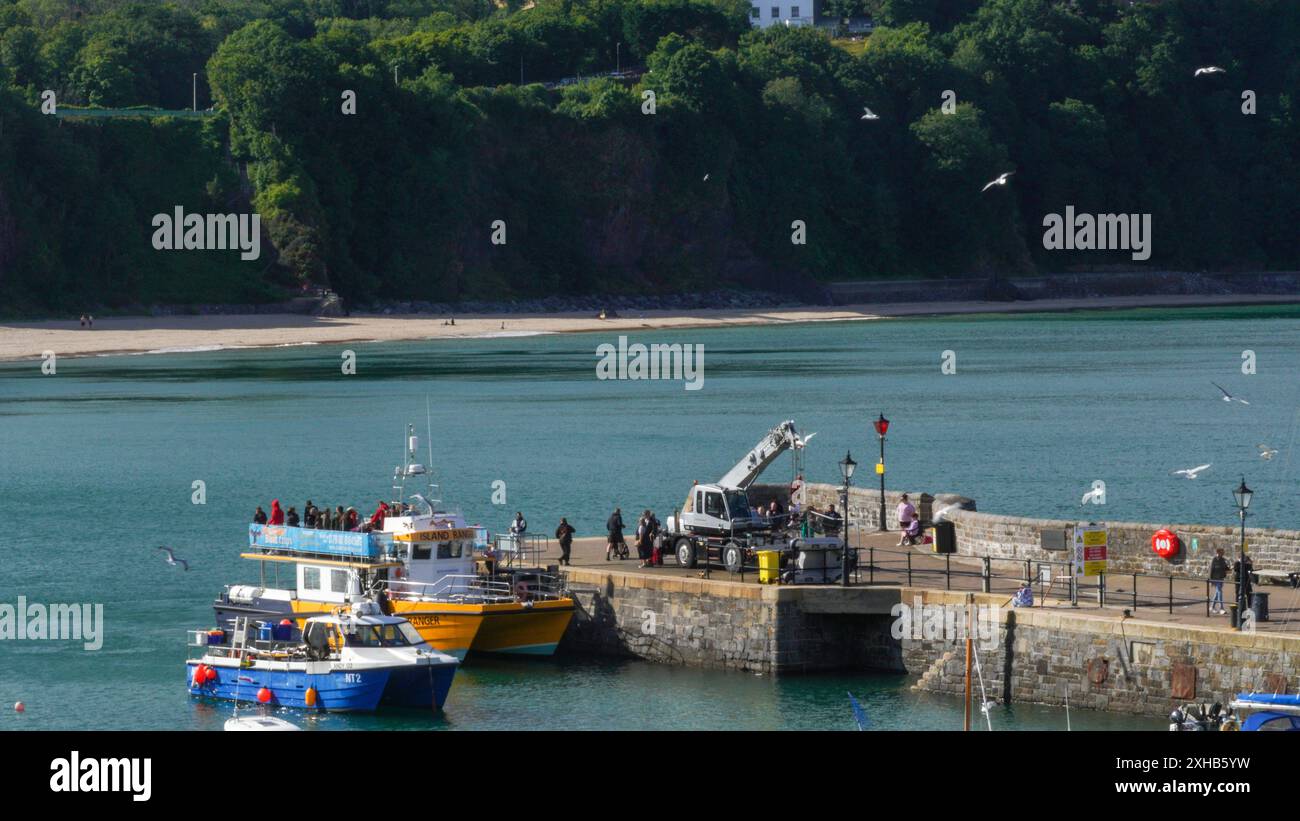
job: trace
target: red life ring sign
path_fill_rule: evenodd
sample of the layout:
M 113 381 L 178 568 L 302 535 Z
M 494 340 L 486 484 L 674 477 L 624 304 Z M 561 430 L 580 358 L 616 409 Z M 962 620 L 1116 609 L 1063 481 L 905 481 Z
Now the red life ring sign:
M 1168 559 L 1174 557 L 1179 552 L 1180 546 L 1180 541 L 1178 536 L 1174 533 L 1166 529 L 1161 529 L 1154 534 L 1152 538 L 1152 545 L 1154 552 L 1162 558 Z

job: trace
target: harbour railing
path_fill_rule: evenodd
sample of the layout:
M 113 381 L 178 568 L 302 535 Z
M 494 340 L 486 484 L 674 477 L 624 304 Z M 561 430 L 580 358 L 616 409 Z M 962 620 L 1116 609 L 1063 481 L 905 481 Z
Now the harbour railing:
M 509 582 L 483 578 L 475 575 L 446 575 L 434 582 L 417 582 L 406 580 L 388 580 L 380 584 L 388 589 L 389 597 L 398 600 L 423 599 L 460 602 L 503 602 L 516 600 L 514 590 Z
M 1026 580 L 1033 589 L 1035 602 L 1052 601 L 1125 608 L 1135 613 L 1141 609 L 1160 609 L 1171 615 L 1181 612 L 1213 617 L 1214 582 L 1204 579 L 1132 572 L 1103 574 L 1095 577 L 1075 576 L 1074 563 L 1068 560 L 1001 559 L 944 554 L 924 554 L 910 549 L 866 546 L 856 549 L 865 562 L 858 563 L 858 581 L 894 583 L 903 580 L 910 586 L 941 578 L 945 590 L 976 590 L 986 593 L 1013 595 Z M 1256 621 L 1271 621 L 1267 603 L 1270 590 L 1261 590 L 1255 573 L 1247 590 L 1252 598 L 1263 595 L 1263 605 L 1252 601 L 1251 608 L 1259 611 Z M 1241 583 L 1231 578 L 1223 581 L 1222 601 L 1225 610 L 1237 607 Z M 1300 600 L 1300 590 L 1291 594 L 1295 599 L 1277 610 L 1286 612 L 1288 621 Z M 1294 585 L 1276 590 L 1295 590 Z
M 493 550 L 501 568 L 541 567 L 544 557 L 550 550 L 551 539 L 543 534 L 527 534 L 517 535 L 508 534 L 496 534 L 493 538 Z

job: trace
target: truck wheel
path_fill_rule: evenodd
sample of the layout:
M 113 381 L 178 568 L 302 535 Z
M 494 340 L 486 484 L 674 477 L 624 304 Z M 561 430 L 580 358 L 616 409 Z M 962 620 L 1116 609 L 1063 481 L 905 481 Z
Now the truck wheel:
M 742 548 L 734 542 L 729 542 L 723 547 L 722 554 L 723 563 L 728 572 L 733 573 L 737 573 L 741 570 L 744 560 L 744 554 Z
M 694 568 L 696 563 L 696 552 L 693 542 L 688 538 L 680 538 L 675 545 L 675 551 L 677 563 L 679 567 L 690 569 Z

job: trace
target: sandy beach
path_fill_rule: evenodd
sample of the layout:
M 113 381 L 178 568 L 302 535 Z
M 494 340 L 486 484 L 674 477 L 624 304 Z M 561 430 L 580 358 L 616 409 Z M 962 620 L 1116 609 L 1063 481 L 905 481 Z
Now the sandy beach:
M 425 315 L 356 315 L 344 318 L 324 318 L 287 314 L 96 318 L 93 330 L 82 329 L 75 316 L 66 321 L 0 323 L 0 360 L 38 359 L 48 350 L 62 357 L 146 353 L 169 353 L 312 344 L 336 344 L 415 340 L 483 338 L 581 332 L 623 333 L 650 330 L 831 321 L 853 321 L 925 315 L 1020 313 L 1148 307 L 1182 307 L 1300 303 L 1300 295 L 1219 295 L 1167 295 L 1044 300 L 1013 302 L 922 302 L 758 310 L 648 311 L 605 320 L 578 314 L 522 314 L 457 316 L 454 326 L 446 324 L 446 317 Z

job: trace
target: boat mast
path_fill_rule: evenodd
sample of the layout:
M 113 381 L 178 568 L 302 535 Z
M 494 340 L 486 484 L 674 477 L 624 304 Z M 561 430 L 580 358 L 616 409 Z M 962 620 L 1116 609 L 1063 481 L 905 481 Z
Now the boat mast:
M 972 644 L 973 622 L 973 593 L 967 593 L 967 622 L 965 678 L 964 722 L 963 731 L 969 731 L 971 723 L 972 673 Z

